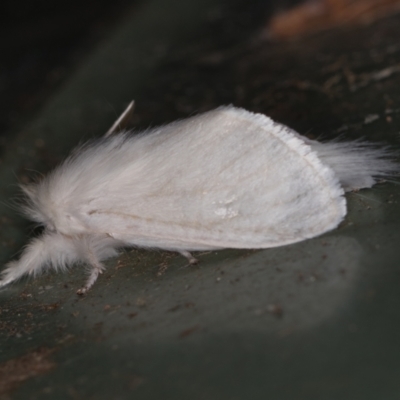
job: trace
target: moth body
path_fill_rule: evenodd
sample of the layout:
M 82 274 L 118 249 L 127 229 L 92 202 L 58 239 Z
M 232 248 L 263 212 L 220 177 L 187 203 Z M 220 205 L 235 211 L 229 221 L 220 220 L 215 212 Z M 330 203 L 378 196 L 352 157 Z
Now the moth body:
M 27 200 L 24 211 L 27 216 L 45 227 L 43 235 L 32 240 L 24 250 L 19 260 L 10 262 L 3 273 L 0 286 L 4 286 L 26 274 L 33 275 L 45 268 L 64 269 L 75 263 L 90 265 L 90 273 L 87 283 L 79 292 L 83 293 L 91 287 L 104 268 L 101 262 L 116 255 L 119 248 L 133 246 L 178 251 L 192 262 L 196 261 L 188 251 L 227 248 L 266 248 L 286 245 L 314 237 L 337 227 L 347 213 L 344 191 L 370 187 L 380 178 L 395 173 L 399 167 L 387 157 L 387 150 L 362 142 L 341 142 L 321 143 L 310 140 L 260 114 L 255 114 L 233 107 L 222 107 L 212 111 L 139 134 L 124 132 L 89 142 L 74 151 L 66 161 L 38 183 L 23 187 Z

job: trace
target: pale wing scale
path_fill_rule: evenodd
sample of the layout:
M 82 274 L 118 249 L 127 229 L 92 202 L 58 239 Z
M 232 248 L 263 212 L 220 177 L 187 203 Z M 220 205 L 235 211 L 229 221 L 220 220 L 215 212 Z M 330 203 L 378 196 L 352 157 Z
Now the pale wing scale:
M 75 205 L 80 193 L 90 194 L 91 200 L 82 197 L 78 214 L 89 231 L 108 233 L 117 239 L 141 246 L 190 249 L 214 247 L 258 248 L 280 246 L 313 237 L 336 227 L 346 214 L 346 207 L 342 189 L 330 168 L 321 164 L 315 153 L 288 129 L 264 116 L 226 106 L 205 114 L 159 128 L 155 132 L 127 139 L 118 151 L 99 153 L 99 160 L 88 157 L 94 165 L 87 167 L 86 172 L 104 170 L 104 183 L 96 181 L 92 188 L 86 184 L 93 179 L 84 179 L 86 188 L 77 188 L 72 194 Z

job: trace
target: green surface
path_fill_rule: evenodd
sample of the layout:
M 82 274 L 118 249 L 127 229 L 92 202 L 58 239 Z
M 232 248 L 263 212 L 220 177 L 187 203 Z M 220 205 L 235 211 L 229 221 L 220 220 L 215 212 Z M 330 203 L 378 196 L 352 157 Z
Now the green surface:
M 74 294 L 84 281 L 84 272 L 77 269 L 65 274 L 49 274 L 30 281 L 25 280 L 0 291 L 0 398 L 25 399 L 53 398 L 62 399 L 301 399 L 400 399 L 400 247 L 400 186 L 389 181 L 373 189 L 347 194 L 349 214 L 339 228 L 323 236 L 294 245 L 269 250 L 208 252 L 197 254 L 201 264 L 189 268 L 181 256 L 168 252 L 132 250 L 108 262 L 108 269 L 85 298 Z M 365 27 L 350 27 L 292 43 L 269 44 L 258 39 L 261 25 L 236 25 L 238 32 L 229 28 L 249 6 L 244 4 L 231 12 L 215 3 L 175 1 L 149 1 L 125 19 L 112 37 L 90 56 L 34 121 L 17 135 L 1 159 L 1 221 L 2 261 L 7 261 L 29 237 L 28 225 L 7 205 L 16 192 L 16 178 L 26 180 L 30 169 L 45 172 L 54 165 L 82 138 L 103 134 L 116 117 L 111 105 L 120 111 L 134 97 L 137 103 L 136 126 L 153 125 L 228 103 L 263 112 L 311 136 L 329 136 L 363 137 L 398 144 L 400 91 L 400 79 L 395 69 L 382 80 L 377 73 L 400 63 L 398 15 Z M 217 14 L 227 17 L 219 22 Z

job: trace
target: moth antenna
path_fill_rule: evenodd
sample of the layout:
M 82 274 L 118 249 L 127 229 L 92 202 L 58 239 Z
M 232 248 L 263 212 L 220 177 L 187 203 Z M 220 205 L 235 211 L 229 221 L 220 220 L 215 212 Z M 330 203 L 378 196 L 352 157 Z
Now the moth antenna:
M 127 125 L 133 114 L 135 105 L 135 101 L 131 101 L 124 111 L 114 123 L 104 136 L 105 138 L 110 136 L 126 128 Z
M 384 180 L 383 178 L 383 182 L 388 182 L 396 185 L 400 185 L 400 182 L 398 181 L 397 181 L 390 179 L 385 178 Z
M 379 200 L 375 199 L 374 198 L 363 195 L 358 191 L 353 191 L 352 194 L 356 197 L 358 197 L 367 201 L 375 202 L 375 203 L 379 204 L 383 204 L 383 202 Z

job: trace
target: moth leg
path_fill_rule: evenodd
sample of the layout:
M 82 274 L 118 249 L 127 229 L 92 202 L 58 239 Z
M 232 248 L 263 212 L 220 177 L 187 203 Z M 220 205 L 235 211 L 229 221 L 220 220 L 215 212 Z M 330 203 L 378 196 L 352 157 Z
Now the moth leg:
M 5 270 L 1 272 L 0 288 L 10 283 L 19 279 L 24 275 L 34 276 L 43 270 L 51 268 L 64 270 L 70 264 L 79 260 L 79 256 L 74 245 L 72 240 L 59 234 L 46 233 L 39 237 L 34 239 L 26 246 L 19 259 L 19 260 L 8 263 Z
M 84 294 L 92 287 L 97 280 L 99 275 L 102 274 L 105 269 L 104 265 L 98 260 L 91 249 L 89 247 L 87 257 L 91 267 L 91 271 L 86 283 L 82 288 L 78 289 L 76 293 L 79 295 L 83 295 Z
M 81 287 L 83 288 L 78 289 L 76 293 L 79 295 L 84 295 L 94 284 L 97 280 L 99 275 L 103 273 L 104 267 L 101 268 L 101 269 L 97 267 L 93 267 L 89 276 L 89 277 L 86 282 L 85 286 Z
M 193 255 L 189 252 L 184 250 L 181 250 L 178 252 L 188 260 L 190 265 L 194 265 L 198 264 L 199 260 L 192 256 Z

